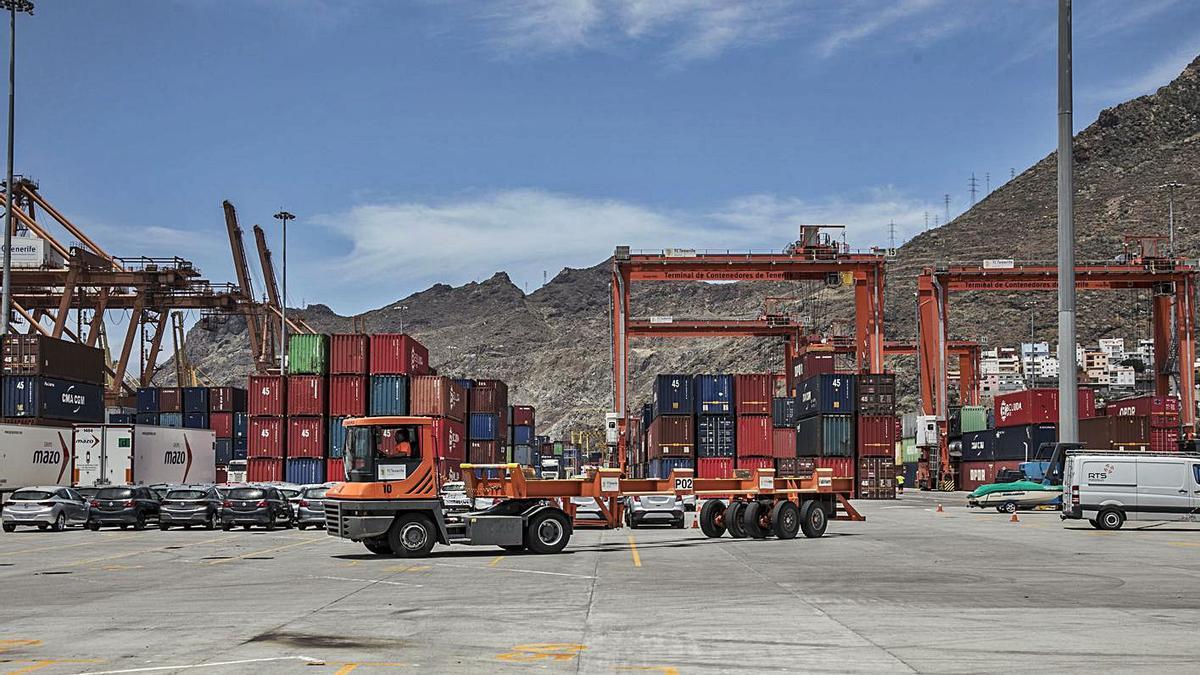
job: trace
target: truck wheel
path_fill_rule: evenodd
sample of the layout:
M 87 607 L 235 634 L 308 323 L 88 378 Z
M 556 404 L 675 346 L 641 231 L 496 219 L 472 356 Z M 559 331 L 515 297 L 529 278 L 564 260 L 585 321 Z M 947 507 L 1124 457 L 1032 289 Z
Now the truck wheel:
M 800 523 L 801 529 L 804 535 L 809 538 L 814 538 L 821 537 L 824 533 L 827 527 L 828 521 L 824 508 L 816 501 L 806 501 L 800 509 Z
M 701 508 L 698 517 L 700 521 L 700 528 L 705 536 L 712 538 L 718 538 L 724 535 L 726 530 L 723 517 L 726 512 L 726 508 L 725 504 L 718 500 L 707 500 Z
M 741 517 L 742 527 L 744 531 L 750 538 L 759 539 L 764 539 L 769 531 L 769 529 L 764 527 L 762 521 L 766 508 L 762 502 L 756 501 L 750 501 L 741 512 Z
M 53 527 L 53 531 L 58 532 L 63 532 L 66 528 L 66 521 L 65 514 L 59 513 L 54 522 Z
M 776 504 L 772 510 L 772 529 L 775 535 L 781 540 L 789 540 L 796 537 L 800 529 L 800 511 L 791 501 L 783 500 Z
M 400 557 L 413 558 L 424 557 L 428 555 L 434 546 L 436 536 L 432 522 L 424 515 L 416 513 L 410 513 L 399 516 L 389 530 L 387 536 L 387 540 L 393 554 Z
M 307 524 L 301 523 L 296 526 L 300 531 L 306 530 L 307 526 Z
M 1098 521 L 1094 519 L 1088 519 L 1089 524 L 1094 528 L 1097 529 L 1101 529 L 1101 527 Z
M 1097 516 L 1097 520 L 1101 529 L 1106 530 L 1117 530 L 1121 528 L 1125 520 L 1125 516 L 1120 510 L 1110 508 L 1101 511 Z
M 385 538 L 378 538 L 376 539 L 368 539 L 363 541 L 364 546 L 372 553 L 378 555 L 392 555 L 392 550 Z
M 539 554 L 555 554 L 561 552 L 568 543 L 570 536 L 570 526 L 566 518 L 551 510 L 544 510 L 537 513 L 529 519 L 526 528 L 524 545 L 532 552 Z
M 724 512 L 724 521 L 731 538 L 745 538 L 747 535 L 743 527 L 742 518 L 746 506 L 746 502 L 733 501 Z

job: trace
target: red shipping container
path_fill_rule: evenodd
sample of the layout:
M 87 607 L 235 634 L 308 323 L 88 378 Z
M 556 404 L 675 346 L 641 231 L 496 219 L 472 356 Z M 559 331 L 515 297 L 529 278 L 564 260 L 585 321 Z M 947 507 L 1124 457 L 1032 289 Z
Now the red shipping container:
M 772 415 L 772 401 L 774 393 L 773 375 L 769 373 L 763 374 L 736 374 L 734 384 L 735 412 L 739 415 Z
M 661 415 L 653 420 L 650 426 L 647 437 L 647 459 L 670 458 L 690 458 L 694 456 L 693 423 L 693 417 L 689 416 L 669 415 Z
M 1022 460 L 1012 460 L 1010 461 L 985 461 L 961 462 L 959 469 L 959 490 L 973 491 L 982 485 L 994 483 L 998 472 L 1002 469 L 1018 470 Z
M 433 430 L 436 446 L 436 456 L 440 459 L 449 459 L 465 461 L 467 457 L 467 443 L 465 426 L 462 422 L 446 418 L 435 418 L 433 424 Z
M 696 461 L 696 470 L 695 477 L 703 479 L 718 479 L 731 477 L 734 467 L 734 459 L 727 457 L 716 457 L 714 458 L 701 458 Z
M 859 415 L 857 429 L 857 447 L 859 456 L 885 456 L 894 457 L 896 437 L 895 432 L 895 418 L 891 416 L 873 416 Z
M 437 461 L 437 470 L 441 483 L 452 481 L 458 481 L 463 479 L 462 471 L 460 467 L 461 461 L 457 459 L 452 459 L 444 458 Z
M 1080 386 L 1078 398 L 1078 415 L 1082 419 L 1097 417 L 1096 397 L 1094 389 Z
M 159 412 L 182 412 L 182 396 L 181 391 L 178 387 L 160 388 L 159 399 Z
M 500 380 L 487 379 L 485 380 L 475 380 L 472 387 L 469 391 L 469 407 L 471 412 L 499 414 L 502 424 L 507 422 L 508 404 L 508 388 L 506 383 Z
M 774 469 L 774 459 L 770 457 L 745 457 L 739 456 L 736 461 L 736 468 L 739 470 L 748 470 L 752 471 L 758 469 Z
M 284 460 L 271 458 L 251 458 L 247 459 L 246 482 L 276 482 L 284 480 Z
M 461 422 L 465 421 L 467 409 L 466 390 L 449 378 L 442 376 L 418 376 L 410 379 L 410 414 L 416 416 L 443 417 Z
M 215 437 L 219 439 L 233 438 L 233 413 L 227 412 L 215 412 L 209 414 L 209 428 L 214 431 Z
M 334 375 L 364 375 L 368 373 L 370 364 L 368 359 L 369 347 L 369 337 L 364 334 L 332 334 L 330 338 L 330 373 Z
M 328 419 L 321 417 L 293 417 L 288 419 L 288 429 L 287 458 L 323 458 L 326 454 L 326 448 L 325 431 L 328 425 Z
M 284 419 L 276 417 L 252 417 L 249 422 L 248 443 L 247 451 L 248 457 L 274 458 L 282 460 L 286 455 L 286 443 L 284 425 Z
M 368 380 L 367 376 L 342 374 L 329 377 L 329 416 L 363 416 L 367 415 Z
M 1178 427 L 1169 428 L 1165 427 L 1156 428 L 1152 427 L 1150 430 L 1150 450 L 1153 452 L 1177 452 L 1180 450 L 1179 445 L 1179 434 Z
M 852 457 L 814 457 L 816 468 L 827 468 L 832 469 L 832 477 L 854 478 L 856 474 L 856 459 Z
M 285 415 L 286 393 L 286 380 L 279 376 L 251 376 L 248 383 L 249 409 L 249 414 L 253 416 L 281 416 Z
M 512 406 L 512 424 L 515 426 L 535 426 L 535 407 L 526 405 Z
M 323 376 L 307 375 L 293 375 L 288 378 L 287 407 L 288 415 L 315 416 L 325 415 L 327 410 L 327 399 L 326 380 Z
M 215 484 L 224 484 L 228 482 L 228 467 L 219 465 L 215 467 Z
M 424 375 L 429 373 L 429 357 L 427 348 L 407 334 L 376 334 L 370 336 L 369 359 L 371 375 Z
M 1056 389 L 1028 389 L 994 397 L 994 418 L 996 427 L 1005 427 L 1058 422 L 1058 395 Z
M 209 412 L 247 412 L 247 401 L 246 392 L 240 388 L 228 387 L 212 387 L 209 391 Z
M 345 482 L 344 465 L 344 460 L 341 458 L 328 458 L 326 461 L 326 480 L 333 482 Z
M 1179 417 L 1181 409 L 1179 399 L 1171 396 L 1143 396 L 1140 397 L 1109 402 L 1107 408 L 1108 417 L 1128 416 L 1149 417 L 1151 428 L 1177 427 L 1179 423 Z
M 469 444 L 467 455 L 468 461 L 475 464 L 494 464 L 503 463 L 504 459 L 501 455 L 498 442 L 494 441 L 487 441 L 471 440 Z
M 743 415 L 739 414 L 736 419 L 736 457 L 773 457 L 773 427 L 771 415 Z
M 797 447 L 796 439 L 797 431 L 793 426 L 786 428 L 774 428 L 772 432 L 772 456 L 776 458 L 787 458 L 796 457 Z

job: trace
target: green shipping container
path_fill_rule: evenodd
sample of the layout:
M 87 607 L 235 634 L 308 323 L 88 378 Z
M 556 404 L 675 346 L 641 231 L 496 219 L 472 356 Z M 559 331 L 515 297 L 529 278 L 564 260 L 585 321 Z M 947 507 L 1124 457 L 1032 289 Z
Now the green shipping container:
M 982 406 L 963 406 L 961 409 L 961 431 L 965 433 L 970 432 L 983 431 L 987 430 L 987 408 Z
M 553 442 L 553 455 L 560 458 L 563 454 L 564 442 Z
M 328 373 L 329 336 L 324 334 L 291 334 L 288 340 L 288 374 L 324 375 Z
M 915 438 L 906 438 L 901 440 L 901 459 L 903 464 L 917 463 L 920 459 L 920 449 L 917 447 Z

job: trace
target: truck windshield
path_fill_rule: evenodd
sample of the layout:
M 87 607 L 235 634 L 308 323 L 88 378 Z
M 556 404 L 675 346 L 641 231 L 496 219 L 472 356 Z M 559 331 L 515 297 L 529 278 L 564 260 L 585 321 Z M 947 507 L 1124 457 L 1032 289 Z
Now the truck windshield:
M 391 476 L 400 477 L 398 473 L 381 469 L 381 467 L 396 467 L 413 463 L 421 457 L 419 426 L 384 427 L 380 426 L 360 427 L 348 427 L 344 453 L 345 480 L 361 482 L 379 480 L 381 471 Z

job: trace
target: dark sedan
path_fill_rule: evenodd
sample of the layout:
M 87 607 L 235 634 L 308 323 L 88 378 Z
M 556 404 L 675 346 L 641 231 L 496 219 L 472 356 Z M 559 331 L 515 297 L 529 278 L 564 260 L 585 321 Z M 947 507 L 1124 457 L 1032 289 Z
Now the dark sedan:
M 147 522 L 159 518 L 159 502 L 156 496 L 147 486 L 122 486 L 120 487 L 105 487 L 99 490 L 92 501 L 87 527 L 94 531 L 103 526 L 115 525 L 123 529 L 130 527 L 139 530 L 145 529 Z
M 173 525 L 179 525 L 189 530 L 193 525 L 200 525 L 212 530 L 220 524 L 220 515 L 223 503 L 222 498 L 214 487 L 197 487 L 195 488 L 178 488 L 167 491 L 161 505 L 159 526 L 161 530 L 167 530 Z
M 269 486 L 235 487 L 229 490 L 223 502 L 221 513 L 221 525 L 223 530 L 229 530 L 238 524 L 247 529 L 254 525 L 264 526 L 268 530 L 274 530 L 278 525 L 291 528 L 294 516 L 292 506 L 279 489 Z

